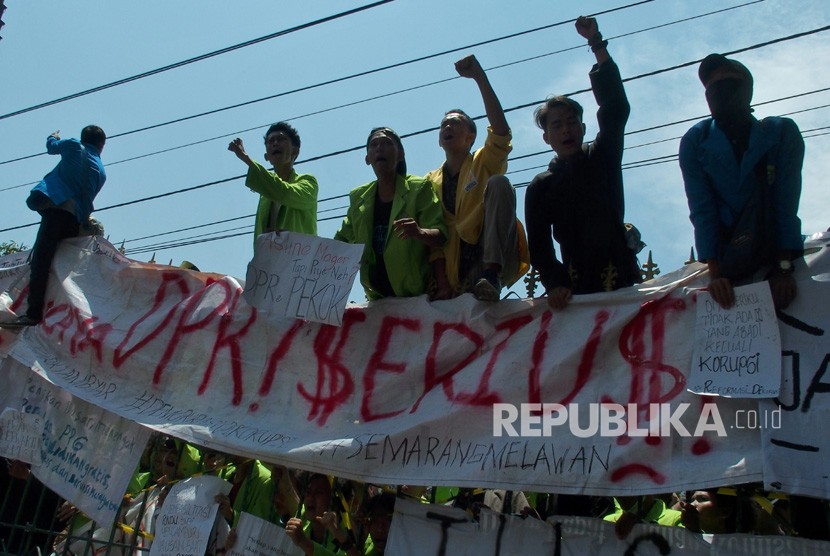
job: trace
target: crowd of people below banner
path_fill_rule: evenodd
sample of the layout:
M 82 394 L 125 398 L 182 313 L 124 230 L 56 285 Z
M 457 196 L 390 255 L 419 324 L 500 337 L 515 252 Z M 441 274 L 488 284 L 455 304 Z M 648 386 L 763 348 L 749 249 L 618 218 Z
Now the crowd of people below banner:
M 431 299 L 449 299 L 468 292 L 485 301 L 498 301 L 503 287 L 512 285 L 532 267 L 537 270 L 551 309 L 564 310 L 572 296 L 630 287 L 643 279 L 636 255 L 643 245 L 635 227 L 625 223 L 622 167 L 625 127 L 630 111 L 621 76 L 593 17 L 578 17 L 575 30 L 587 40 L 596 62 L 588 75 L 598 107 L 598 135 L 586 144 L 582 105 L 567 96 L 553 96 L 535 110 L 535 121 L 555 155 L 546 171 L 532 179 L 525 198 L 525 225 L 516 217 L 516 192 L 504 175 L 511 150 L 511 131 L 498 98 L 477 58 L 469 55 L 455 64 L 458 75 L 474 80 L 480 92 L 488 123 L 484 145 L 473 152 L 478 133 L 476 123 L 462 109 L 447 110 L 441 122 L 438 141 L 445 154 L 445 163 L 422 178 L 407 173 L 404 145 L 398 133 L 387 127 L 371 129 L 366 142 L 365 164 L 371 166 L 376 179 L 351 191 L 348 212 L 334 239 L 365 245 L 359 275 L 368 300 L 428 294 Z M 698 72 L 712 116 L 692 127 L 682 139 L 679 156 L 700 260 L 708 263 L 711 296 L 724 308 L 734 304 L 733 286 L 767 278 L 777 307 L 785 308 L 797 294 L 792 266 L 802 253 L 801 224 L 797 216 L 805 144 L 794 121 L 780 117 L 754 118 L 751 106 L 754 78 L 743 64 L 714 53 L 702 60 Z M 78 139 L 61 140 L 56 132 L 47 139 L 47 152 L 61 155 L 61 162 L 33 190 L 27 204 L 43 216 L 31 259 L 31 274 L 26 313 L 0 325 L 11 328 L 36 325 L 41 319 L 50 264 L 60 240 L 77 235 L 93 209 L 92 201 L 105 182 L 105 172 L 100 156 L 107 138 L 101 127 L 87 126 Z M 283 230 L 316 235 L 318 183 L 313 175 L 294 170 L 301 144 L 299 132 L 285 121 L 272 125 L 265 134 L 265 158 L 272 170 L 253 160 L 238 137 L 227 148 L 248 166 L 245 185 L 259 195 L 254 235 Z
M 826 501 L 763 491 L 759 485 L 740 485 L 661 495 L 602 497 L 440 486 L 409 486 L 369 484 L 298 470 L 193 445 L 157 432 L 151 438 L 134 473 L 113 524 L 96 523 L 30 477 L 25 463 L 9 462 L 0 526 L 4 553 L 31 554 L 91 554 L 108 547 L 111 554 L 141 554 L 150 548 L 157 530 L 157 521 L 168 493 L 175 482 L 197 475 L 214 475 L 231 483 L 229 494 L 215 496 L 218 507 L 206 555 L 221 555 L 235 546 L 237 539 L 235 528 L 243 511 L 284 529 L 292 542 L 308 555 L 383 555 L 398 498 L 462 508 L 474 522 L 483 508 L 528 519 L 545 520 L 552 516 L 578 516 L 599 518 L 613 522 L 617 537 L 626 538 L 637 522 L 682 527 L 692 532 L 712 534 L 749 533 L 760 535 L 795 535 L 807 538 L 830 540 L 830 507 Z M 13 493 L 21 491 L 28 478 L 30 494 L 16 501 Z M 35 496 L 39 491 L 47 491 L 49 496 Z

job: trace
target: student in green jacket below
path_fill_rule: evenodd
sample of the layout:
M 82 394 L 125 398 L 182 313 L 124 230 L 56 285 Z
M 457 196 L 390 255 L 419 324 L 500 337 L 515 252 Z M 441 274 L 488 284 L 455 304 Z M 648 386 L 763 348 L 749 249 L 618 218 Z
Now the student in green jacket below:
M 265 158 L 273 167 L 273 171 L 267 169 L 252 159 L 245 151 L 242 140 L 237 138 L 230 142 L 228 149 L 249 166 L 245 184 L 249 188 L 260 195 L 255 221 L 255 240 L 260 234 L 283 230 L 313 235 L 317 235 L 317 207 L 318 185 L 315 177 L 309 174 L 298 174 L 294 169 L 294 164 L 299 154 L 301 142 L 298 132 L 286 122 L 279 122 L 270 126 L 265 136 Z
M 443 246 L 446 232 L 440 203 L 430 182 L 406 173 L 405 153 L 399 136 L 390 128 L 374 128 L 367 139 L 366 165 L 371 165 L 377 180 L 356 188 L 350 193 L 350 206 L 335 239 L 346 242 L 366 244 L 359 272 L 368 300 L 386 297 L 410 297 L 424 294 L 431 274 L 430 264 L 430 248 Z

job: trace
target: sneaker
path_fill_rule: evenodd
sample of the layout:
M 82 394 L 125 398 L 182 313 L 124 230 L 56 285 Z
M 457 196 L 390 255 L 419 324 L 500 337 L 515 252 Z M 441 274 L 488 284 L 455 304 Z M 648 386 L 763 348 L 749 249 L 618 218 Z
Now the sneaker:
M 500 300 L 501 285 L 498 278 L 494 272 L 490 271 L 485 271 L 482 277 L 476 283 L 473 290 L 475 298 L 481 301 L 495 302 Z
M 40 321 L 32 318 L 26 315 L 21 315 L 10 321 L 0 323 L 0 328 L 17 329 L 34 326 L 38 325 Z

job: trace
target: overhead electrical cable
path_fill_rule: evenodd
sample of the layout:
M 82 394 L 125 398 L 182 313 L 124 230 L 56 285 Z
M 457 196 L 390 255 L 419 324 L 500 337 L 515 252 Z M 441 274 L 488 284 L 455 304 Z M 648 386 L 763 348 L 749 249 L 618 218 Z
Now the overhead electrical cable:
M 206 234 L 204 238 L 199 240 L 176 242 L 169 245 L 161 245 L 154 247 L 150 246 L 146 247 L 143 246 L 124 250 L 127 254 L 131 255 L 154 251 L 160 251 L 173 248 L 184 247 L 192 245 L 236 237 L 250 233 L 250 231 L 240 233 L 216 237 L 206 237 L 210 234 Z M 674 154 L 631 162 L 623 164 L 622 169 L 627 170 L 674 162 L 678 161 L 678 156 Z M 803 135 L 805 139 L 823 136 L 830 135 L 830 126 L 816 128 L 802 131 L 802 134 L 806 134 L 818 131 L 824 132 L 813 135 Z M 318 222 L 340 219 L 346 216 L 344 214 L 318 219 Z M 527 187 L 530 182 L 527 181 L 518 183 L 513 186 L 516 189 L 521 189 Z M 517 173 L 530 170 L 546 168 L 547 164 L 533 168 L 527 168 L 513 171 Z
M 293 121 L 358 105 L 441 84 L 458 79 L 459 75 L 393 91 L 309 112 L 296 116 L 285 118 L 286 121 Z M 269 124 L 265 123 L 257 126 L 232 132 L 213 137 L 176 146 L 108 163 L 108 166 L 136 160 L 164 153 L 221 139 L 225 139 L 259 129 Z M 614 40 L 694 20 L 766 1 L 767 0 L 755 0 L 746 3 L 661 24 L 614 36 L 608 38 Z M 562 53 L 583 48 L 584 44 L 570 47 L 490 67 L 485 70 L 488 72 Z
M 312 21 L 247 41 L 174 63 L 95 87 L 9 113 L 0 115 L 0 120 L 5 119 L 77 98 L 174 69 L 266 41 L 348 16 L 393 2 L 395 0 L 379 0 L 379 1 Z
M 204 188 L 243 178 L 244 174 L 190 187 L 104 207 L 96 210 L 98 212 L 148 201 Z M 830 26 L 825 26 L 814 30 L 797 33 L 724 53 L 727 57 L 736 53 L 744 52 L 830 30 Z M 696 60 L 622 79 L 627 82 L 652 76 L 697 64 L 702 60 Z M 363 149 L 364 145 L 354 147 L 331 152 L 296 162 L 300 164 L 306 162 L 319 160 Z M 429 128 L 400 135 L 402 139 L 438 130 L 438 127 L 434 126 Z M 545 100 L 532 102 L 505 109 L 504 112 L 511 112 L 519 109 L 537 105 Z M 3 229 L 0 229 L 0 233 L 37 225 L 37 222 Z M 627 135 L 676 124 L 676 122 L 625 133 Z M 572 96 L 590 91 L 590 89 L 582 89 L 569 94 L 568 96 Z M 475 120 L 486 118 L 485 114 L 471 118 Z M 784 98 L 792 98 L 810 93 L 801 93 Z M 680 121 L 691 121 L 695 119 L 688 119 Z
M 156 124 L 146 126 L 128 131 L 110 135 L 107 139 L 112 139 L 201 117 L 218 113 L 240 107 L 297 93 L 302 92 L 396 68 L 457 52 L 545 30 L 573 22 L 573 18 L 522 31 L 454 48 L 392 64 L 340 77 L 255 99 L 187 116 Z M 591 15 L 595 16 L 603 15 L 627 9 L 655 1 L 653 0 L 641 0 L 636 2 L 602 11 Z M 19 161 L 43 155 L 45 153 L 38 153 L 4 161 L 0 161 L 0 165 Z M 9 117 L 16 114 L 7 114 L 5 117 Z
M 139 203 L 188 192 L 236 180 L 246 177 L 242 174 L 237 176 L 209 182 L 190 187 L 108 206 L 96 209 L 97 212 Z M 692 121 L 698 121 L 708 116 L 703 115 L 691 118 L 686 118 L 672 122 L 626 132 L 626 136 L 654 130 Z M 752 106 L 757 106 L 769 104 L 830 90 L 828 87 L 760 102 Z M 366 146 L 359 146 L 348 149 L 344 149 L 300 161 L 297 164 L 330 157 L 339 154 L 362 149 Z M 510 157 L 510 162 L 551 153 L 546 149 L 531 153 Z M 0 233 L 35 226 L 39 223 L 34 222 L 3 229 L 0 229 Z M 318 204 L 329 201 L 348 197 L 348 192 L 318 200 Z M 439 129 L 437 127 L 401 135 L 402 139 L 408 137 Z M 782 116 L 828 107 L 829 105 L 818 106 L 783 114 Z M 625 150 L 656 143 L 666 142 L 677 138 L 677 137 L 634 146 L 626 146 Z M 337 209 L 325 209 L 328 211 Z

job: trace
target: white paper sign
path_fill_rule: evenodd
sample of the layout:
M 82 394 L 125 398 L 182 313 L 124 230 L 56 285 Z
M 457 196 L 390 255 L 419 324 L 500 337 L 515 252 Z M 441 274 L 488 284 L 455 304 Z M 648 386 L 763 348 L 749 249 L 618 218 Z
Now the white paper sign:
M 155 537 L 150 552 L 150 556 L 204 556 L 218 508 L 218 503 L 214 500 L 216 495 L 229 493 L 232 485 L 221 478 L 203 475 L 189 478 L 173 485 L 160 509 L 155 526 Z
M 0 456 L 21 461 L 39 466 L 41 460 L 41 442 L 42 420 L 40 416 L 20 411 L 13 408 L 6 408 L 0 416 Z
M 767 281 L 735 288 L 735 305 L 729 309 L 723 309 L 712 298 L 708 292 L 700 292 L 697 298 L 697 311 L 691 373 L 689 377 L 688 390 L 698 394 L 748 398 L 772 398 L 779 394 L 781 380 L 781 344 L 777 320 Z
M 246 512 L 242 512 L 235 528 L 237 535 L 234 545 L 227 550 L 226 556 L 303 556 L 303 551 L 292 542 L 283 528 Z
M 363 244 L 352 244 L 294 232 L 274 232 L 257 236 L 253 260 L 248 265 L 245 290 L 243 295 L 248 304 L 261 311 L 340 326 L 345 308 L 355 277 L 359 270 Z
M 98 522 L 108 523 L 113 520 L 150 434 L 148 429 L 74 396 L 32 372 L 25 375 L 14 373 L 9 378 L 16 383 L 8 385 L 11 391 L 25 392 L 22 400 L 24 412 L 39 416 L 42 420 L 40 453 L 41 463 L 32 466 L 32 472 L 43 483 Z
M 29 268 L 27 261 L 31 251 L 24 251 L 7 255 L 0 257 L 0 292 L 5 291 L 14 285 L 21 277 L 28 276 L 29 272 Z M 2 306 L 3 302 L 0 302 L 0 306 Z

